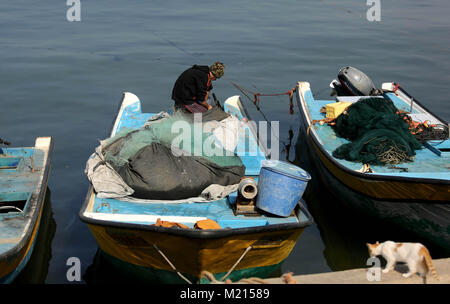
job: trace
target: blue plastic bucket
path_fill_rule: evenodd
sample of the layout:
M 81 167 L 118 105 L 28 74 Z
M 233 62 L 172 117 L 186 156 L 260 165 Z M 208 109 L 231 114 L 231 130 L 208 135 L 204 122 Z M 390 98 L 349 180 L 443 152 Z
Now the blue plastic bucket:
M 269 213 L 284 217 L 289 216 L 301 198 L 306 188 L 308 182 L 311 178 L 308 172 L 299 167 L 286 162 L 274 160 L 267 160 L 262 162 L 258 183 L 258 194 L 256 202 L 257 207 Z

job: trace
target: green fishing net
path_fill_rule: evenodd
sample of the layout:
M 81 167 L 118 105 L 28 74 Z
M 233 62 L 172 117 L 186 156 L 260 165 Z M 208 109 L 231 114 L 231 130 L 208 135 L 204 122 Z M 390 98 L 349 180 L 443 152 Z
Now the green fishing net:
M 129 161 L 130 158 L 143 148 L 154 143 L 159 143 L 171 148 L 177 153 L 186 153 L 183 155 L 190 155 L 204 158 L 222 167 L 233 166 L 243 166 L 242 162 L 238 156 L 233 153 L 222 148 L 216 141 L 211 131 L 203 126 L 209 121 L 194 122 L 193 115 L 187 115 L 176 112 L 173 115 L 150 122 L 140 129 L 136 130 L 124 129 L 114 136 L 103 141 L 103 153 L 105 160 L 116 166 L 121 166 Z
M 333 156 L 340 159 L 374 165 L 393 165 L 408 161 L 412 161 L 416 150 L 421 148 L 421 144 L 410 131 L 408 125 L 404 119 L 404 114 L 399 112 L 391 100 L 383 98 L 361 98 L 359 101 L 353 104 L 342 114 L 336 118 L 335 123 L 332 127 L 336 134 L 340 137 L 350 140 L 352 142 L 342 145 L 333 151 Z

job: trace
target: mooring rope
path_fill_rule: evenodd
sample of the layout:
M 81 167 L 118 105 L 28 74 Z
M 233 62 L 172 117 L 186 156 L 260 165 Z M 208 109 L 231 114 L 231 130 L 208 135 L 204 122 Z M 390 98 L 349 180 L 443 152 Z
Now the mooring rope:
M 205 277 L 209 280 L 211 284 L 240 284 L 244 283 L 249 284 L 280 284 L 277 282 L 271 282 L 271 281 L 256 277 L 245 278 L 238 280 L 240 281 L 233 282 L 229 279 L 228 279 L 224 282 L 216 280 L 213 274 L 207 271 L 202 271 L 201 276 L 201 278 Z M 281 279 L 282 283 L 287 284 L 299 284 L 295 278 L 293 276 L 293 272 L 289 272 L 282 275 L 280 279 Z
M 230 81 L 233 86 L 234 86 L 246 96 L 250 101 L 254 103 L 258 110 L 259 111 L 261 111 L 260 106 L 261 96 L 280 96 L 287 95 L 289 96 L 290 104 L 290 114 L 293 115 L 294 113 L 293 108 L 293 94 L 296 90 L 297 85 L 292 89 L 288 91 L 282 93 L 264 94 L 263 94 L 259 92 L 254 92 L 243 87 L 231 81 Z M 253 99 L 251 99 L 249 95 L 247 93 L 253 95 Z
M 166 261 L 177 274 L 179 276 L 189 284 L 192 284 L 192 282 L 182 275 L 171 262 L 157 246 L 156 244 L 153 244 L 153 246 L 157 251 Z
M 225 278 L 229 276 L 229 275 L 241 261 L 245 256 L 252 248 L 251 244 L 244 252 L 234 265 L 233 265 L 227 273 L 227 274 L 222 277 L 220 281 L 222 282 L 226 279 Z
M 260 104 L 261 99 L 259 98 L 262 96 L 278 96 L 289 95 L 289 101 L 290 115 L 294 115 L 293 95 L 297 88 L 297 85 L 287 92 L 271 94 L 263 94 L 258 92 L 254 92 L 243 87 L 239 85 L 232 81 L 229 82 L 243 94 L 246 98 L 255 105 L 256 109 L 260 112 L 264 119 L 269 125 L 272 130 L 272 125 L 271 123 L 265 114 L 261 109 Z M 283 151 L 285 151 L 288 159 L 289 157 L 289 151 L 286 150 L 286 147 L 289 146 L 293 136 L 292 126 L 289 131 L 289 142 L 287 145 L 283 140 L 284 147 Z M 271 131 L 271 134 L 280 142 L 279 136 Z M 253 95 L 252 99 L 249 94 Z

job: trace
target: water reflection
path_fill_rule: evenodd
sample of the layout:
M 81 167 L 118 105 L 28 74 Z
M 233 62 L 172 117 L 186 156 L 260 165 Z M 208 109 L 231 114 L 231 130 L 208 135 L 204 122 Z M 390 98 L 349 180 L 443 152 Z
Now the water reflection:
M 123 274 L 122 275 L 115 269 L 113 265 L 109 263 L 103 255 L 100 249 L 98 248 L 93 260 L 92 264 L 88 267 L 83 275 L 83 280 L 88 284 L 94 285 L 99 284 L 119 283 L 123 283 L 129 278 L 123 279 L 125 278 Z
M 50 197 L 52 192 L 47 188 L 45 200 L 39 229 L 32 254 L 26 266 L 13 282 L 13 284 L 44 284 L 47 276 L 50 262 L 52 255 L 52 251 L 51 246 L 56 229 L 56 223 L 53 217 L 52 205 Z
M 419 242 L 427 246 L 433 258 L 441 258 L 448 257 L 444 250 L 431 244 L 426 240 L 405 231 L 400 230 L 392 225 L 380 220 L 372 219 L 356 213 L 340 204 L 338 198 L 333 195 L 321 181 L 318 173 L 308 153 L 308 148 L 304 139 L 300 136 L 295 146 L 295 158 L 294 163 L 308 171 L 312 177 L 310 182 L 304 195 L 308 208 L 314 219 L 319 229 L 322 240 L 325 247 L 323 254 L 329 267 L 334 271 L 338 271 L 356 268 L 364 268 L 368 267 L 366 263 L 369 256 L 367 250 L 366 243 L 389 240 L 403 242 Z
M 147 276 L 140 278 L 136 273 L 132 274 L 128 273 L 124 270 L 118 268 L 112 263 L 110 261 L 100 249 L 98 248 L 93 260 L 92 264 L 88 267 L 83 275 L 83 279 L 87 284 L 92 285 L 117 284 L 160 284 L 157 276 L 151 278 Z M 275 270 L 269 277 L 280 277 L 282 273 L 281 272 L 281 267 Z
M 129 274 L 125 271 L 120 270 L 112 263 L 110 261 L 99 248 L 98 248 L 93 260 L 92 264 L 88 267 L 83 275 L 83 279 L 87 284 L 92 285 L 115 284 L 146 284 L 159 283 L 156 281 L 150 281 L 146 278 L 147 279 L 141 279 L 134 274 Z

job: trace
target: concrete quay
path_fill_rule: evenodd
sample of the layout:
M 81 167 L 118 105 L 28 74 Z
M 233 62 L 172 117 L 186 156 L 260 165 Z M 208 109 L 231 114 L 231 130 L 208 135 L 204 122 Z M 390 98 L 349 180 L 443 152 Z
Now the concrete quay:
M 387 273 L 383 273 L 380 271 L 379 281 L 375 280 L 371 281 L 368 278 L 368 271 L 371 267 L 341 271 L 315 274 L 301 275 L 293 275 L 292 278 L 299 284 L 425 284 L 450 284 L 450 258 L 432 260 L 438 276 L 439 280 L 437 280 L 429 273 L 425 280 L 417 274 L 413 275 L 409 278 L 405 278 L 401 275 L 409 270 L 405 264 L 397 264 L 394 270 Z M 286 282 L 281 278 L 271 278 L 263 280 L 270 284 L 285 284 Z M 370 274 L 369 277 L 374 278 Z

